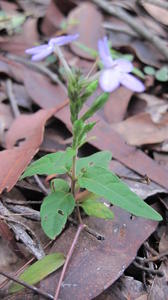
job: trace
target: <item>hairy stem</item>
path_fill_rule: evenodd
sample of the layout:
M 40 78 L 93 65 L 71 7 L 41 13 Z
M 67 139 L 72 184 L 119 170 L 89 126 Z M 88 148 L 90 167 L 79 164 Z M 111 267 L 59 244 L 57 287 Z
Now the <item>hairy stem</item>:
M 56 291 L 55 295 L 54 300 L 57 300 L 59 295 L 60 290 L 65 274 L 68 264 L 71 258 L 76 244 L 78 240 L 80 234 L 83 229 L 84 229 L 86 225 L 84 224 L 80 224 L 75 235 L 74 239 L 67 255 L 65 263 L 63 267 L 63 268 L 59 281 Z
M 76 196 L 75 186 L 76 182 L 76 160 L 77 154 L 75 154 L 74 158 L 73 156 L 72 167 L 72 171 L 71 186 L 71 192 L 73 195 L 75 199 Z M 83 223 L 82 220 L 80 212 L 80 207 L 79 209 L 78 205 L 76 209 L 79 222 L 81 224 Z

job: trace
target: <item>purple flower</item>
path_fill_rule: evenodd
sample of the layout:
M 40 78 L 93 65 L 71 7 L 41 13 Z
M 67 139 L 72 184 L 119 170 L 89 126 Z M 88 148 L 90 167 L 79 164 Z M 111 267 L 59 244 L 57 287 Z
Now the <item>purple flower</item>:
M 55 45 L 61 46 L 69 43 L 77 39 L 80 36 L 77 34 L 73 35 L 62 36 L 54 38 L 53 38 L 49 40 L 48 44 L 46 44 L 39 46 L 34 47 L 26 50 L 25 53 L 32 55 L 32 61 L 38 61 L 42 60 L 53 52 L 54 52 L 54 49 Z
M 130 62 L 124 59 L 117 59 L 113 60 L 111 56 L 110 51 L 108 45 L 107 37 L 102 38 L 104 39 L 98 41 L 98 45 L 99 55 L 104 66 L 104 68 L 101 72 L 99 80 L 100 87 L 101 87 L 103 91 L 107 92 L 111 92 L 118 88 L 121 84 L 127 88 L 132 90 L 136 92 L 143 92 L 145 88 L 142 82 L 129 73 L 133 70 L 133 64 Z

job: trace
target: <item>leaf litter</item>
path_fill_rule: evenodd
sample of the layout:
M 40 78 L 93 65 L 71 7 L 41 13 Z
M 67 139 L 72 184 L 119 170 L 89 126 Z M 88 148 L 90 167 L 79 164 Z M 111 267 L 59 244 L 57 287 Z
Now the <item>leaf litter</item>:
M 9 1 L 2 1 L 1 8 L 7 14 L 12 11 L 16 16 L 16 11 L 22 7 L 23 18 L 27 15 L 25 22 L 19 25 L 21 32 L 12 31 L 9 37 L 7 32 L 0 36 L 1 51 L 0 62 L 0 70 L 2 77 L 1 88 L 5 94 L 5 76 L 11 78 L 13 82 L 13 89 L 21 114 L 12 124 L 8 112 L 9 105 L 5 98 L 0 105 L 8 107 L 2 118 L 2 134 L 12 125 L 6 135 L 6 145 L 3 137 L 1 143 L 2 150 L 0 154 L 1 167 L 0 176 L 0 182 L 1 192 L 5 189 L 9 190 L 14 187 L 21 174 L 38 151 L 43 141 L 44 126 L 49 118 L 55 114 L 56 120 L 49 123 L 49 128 L 54 129 L 55 124 L 59 126 L 63 141 L 65 137 L 66 127 L 71 131 L 67 98 L 63 85 L 54 84 L 51 79 L 36 69 L 32 70 L 29 64 L 15 62 L 11 55 L 23 56 L 26 48 L 40 44 L 57 34 L 74 33 L 80 33 L 80 45 L 76 44 L 68 46 L 65 50 L 72 64 L 76 67 L 83 64 L 89 71 L 91 65 L 90 61 L 96 61 L 92 51 L 97 50 L 97 41 L 105 31 L 109 35 L 112 45 L 112 51 L 116 50 L 122 55 L 131 53 L 137 66 L 142 70 L 144 66 L 153 66 L 158 70 L 165 65 L 165 58 L 162 51 L 150 45 L 150 40 L 141 40 L 142 32 L 135 31 L 134 25 L 130 27 L 124 19 L 120 19 L 120 33 L 116 24 L 119 16 L 109 18 L 107 1 L 93 1 L 82 3 L 82 1 L 36 1 L 29 2 L 15 1 L 13 7 Z M 151 88 L 147 86 L 147 90 L 145 94 L 136 95 L 124 88 L 117 89 L 110 97 L 103 110 L 94 118 L 98 121 L 93 133 L 97 138 L 89 142 L 92 152 L 98 149 L 105 150 L 111 150 L 114 158 L 111 164 L 111 168 L 126 181 L 131 188 L 144 199 L 148 198 L 154 204 L 157 200 L 157 195 L 162 193 L 163 199 L 167 193 L 168 171 L 163 164 L 158 164 L 155 154 L 167 155 L 167 148 L 163 146 L 167 139 L 167 108 L 166 85 L 152 75 L 148 75 L 151 80 Z M 66 274 L 60 296 L 64 299 L 93 299 L 109 287 L 106 292 L 106 300 L 111 295 L 116 295 L 117 299 L 122 299 L 121 293 L 115 286 L 114 281 L 121 278 L 117 283 L 124 287 L 127 277 L 120 276 L 125 272 L 123 276 L 127 276 L 127 268 L 134 260 L 138 250 L 153 232 L 153 239 L 156 239 L 157 224 L 148 220 L 135 218 L 115 207 L 115 221 L 103 221 L 88 217 L 86 221 L 90 227 L 98 231 L 105 237 L 105 241 L 98 241 L 85 232 L 82 233 Z M 131 13 L 135 15 L 134 22 L 146 22 L 152 31 L 163 41 L 167 36 L 166 28 L 161 24 L 166 25 L 166 18 L 160 19 L 159 10 L 153 8 L 154 4 L 139 2 L 153 18 L 150 23 L 148 17 L 139 7 L 136 2 L 126 2 L 118 1 L 117 6 L 127 14 Z M 161 295 L 163 300 L 166 294 L 167 263 L 165 259 L 160 268 L 164 273 L 162 278 L 148 274 L 149 279 L 144 283 L 152 287 L 147 294 L 150 298 Z M 57 240 L 52 247 L 50 252 L 61 251 L 66 255 L 76 228 L 70 225 Z M 61 272 L 55 272 L 40 283 L 40 288 L 54 294 L 55 287 Z M 123 295 L 133 299 L 138 299 L 147 293 L 141 286 L 139 293 L 125 291 Z M 58 62 L 54 63 L 50 60 L 49 64 L 43 63 L 59 76 L 61 72 Z M 26 294 L 16 295 L 14 299 L 29 299 L 33 299 L 33 294 Z M 138 278 L 131 272 L 131 279 L 136 286 L 136 279 L 142 283 L 140 268 Z M 145 109 L 138 106 L 139 101 L 145 101 Z M 101 3 L 106 3 L 106 15 L 102 9 Z M 130 117 L 130 108 L 133 102 L 135 108 Z M 152 243 L 151 247 L 159 251 L 164 251 L 157 249 L 156 243 Z M 158 242 L 163 243 L 163 238 L 158 237 Z M 33 200 L 36 196 L 32 194 L 29 200 Z M 22 192 L 26 195 L 26 189 L 22 187 Z M 160 201 L 159 209 L 163 209 L 163 205 Z M 167 9 L 161 8 L 166 16 Z M 126 23 L 127 32 L 122 29 Z M 89 150 L 88 146 L 85 150 L 85 156 Z M 147 185 L 147 179 L 151 180 L 151 184 Z M 43 32 L 43 41 L 39 34 Z M 38 155 L 42 156 L 42 147 Z M 51 147 L 47 148 L 48 143 L 45 147 L 51 152 Z M 167 210 L 164 206 L 164 215 Z M 165 230 L 165 239 L 168 234 Z M 114 0 L 111 5 L 116 5 Z M 165 5 L 167 1 L 162 1 Z M 157 267 L 153 263 L 153 268 Z

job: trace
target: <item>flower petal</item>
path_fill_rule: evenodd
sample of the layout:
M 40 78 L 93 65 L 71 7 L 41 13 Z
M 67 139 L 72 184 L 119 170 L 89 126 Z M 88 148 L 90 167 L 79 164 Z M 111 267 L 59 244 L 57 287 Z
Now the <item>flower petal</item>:
M 102 71 L 99 78 L 99 83 L 102 90 L 106 92 L 111 92 L 115 90 L 115 89 L 119 87 L 120 83 L 120 73 L 113 69 L 106 69 Z
M 32 61 L 38 61 L 42 60 L 53 52 L 53 47 L 49 46 L 51 47 L 48 46 L 46 49 L 40 52 L 39 53 L 32 56 Z
M 50 39 L 49 43 L 47 44 L 50 46 L 54 46 L 55 44 L 59 46 L 61 46 L 72 42 L 78 38 L 79 36 L 79 34 L 75 34 L 73 35 L 61 36 L 54 38 Z
M 145 87 L 143 83 L 135 77 L 133 75 L 129 74 L 124 74 L 121 76 L 120 83 L 129 89 L 135 92 L 143 92 L 145 89 Z
M 25 53 L 28 54 L 32 55 L 44 50 L 49 47 L 48 46 L 46 43 L 46 45 L 42 45 L 31 48 L 25 50 Z
M 129 61 L 125 59 L 117 59 L 113 62 L 117 64 L 116 68 L 117 68 L 118 71 L 126 73 L 130 73 L 133 69 L 133 64 Z
M 100 58 L 103 64 L 106 68 L 108 68 L 113 65 L 113 60 L 110 54 L 109 48 L 108 46 L 107 37 L 104 37 L 104 39 L 98 41 L 98 49 Z

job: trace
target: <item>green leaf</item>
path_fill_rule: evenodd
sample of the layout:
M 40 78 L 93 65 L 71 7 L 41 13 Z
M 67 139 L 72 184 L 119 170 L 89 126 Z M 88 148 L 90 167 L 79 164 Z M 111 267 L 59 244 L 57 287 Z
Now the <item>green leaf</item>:
M 67 172 L 67 165 L 68 167 L 72 160 L 73 155 L 74 157 L 75 151 L 71 148 L 67 148 L 66 152 L 64 151 L 59 151 L 55 153 L 46 155 L 32 163 L 26 170 L 21 177 L 21 179 L 26 178 L 24 177 L 29 177 L 36 174 L 42 175 L 43 174 L 49 175 L 57 173 L 58 174 L 63 174 Z
M 102 94 L 96 98 L 96 99 L 89 109 L 88 110 L 81 118 L 84 122 L 85 121 L 89 118 L 97 111 L 103 107 L 103 106 L 107 101 L 109 97 L 109 93 L 104 93 Z
M 81 95 L 80 100 L 80 109 L 81 109 L 83 105 L 93 93 L 94 93 L 98 86 L 98 80 L 93 80 L 95 81 L 90 82 L 85 89 L 83 94 Z
M 67 181 L 64 180 L 60 178 L 55 178 L 57 179 L 53 179 L 51 182 L 51 188 L 52 192 L 58 191 L 69 192 L 69 186 L 67 182 Z
M 111 161 L 112 157 L 112 153 L 108 151 L 100 151 L 94 154 L 83 158 L 79 158 L 77 161 L 76 166 L 76 170 L 77 176 L 81 171 L 82 169 L 86 170 L 92 166 L 97 166 L 105 168 L 105 169 L 108 168 L 109 162 Z
M 94 58 L 96 58 L 98 54 L 97 51 L 93 50 L 95 49 L 90 48 L 79 42 L 74 42 L 74 44 L 87 53 L 88 53 Z
M 56 236 L 60 234 L 65 225 L 67 221 L 68 216 L 71 214 L 75 206 L 75 201 L 72 194 L 61 191 L 57 191 L 57 192 L 51 194 L 45 198 L 41 206 L 40 212 L 41 220 L 41 224 L 44 231 L 49 238 L 54 239 Z
M 122 208 L 123 209 L 137 216 L 147 218 L 158 221 L 162 220 L 162 217 L 154 210 L 144 202 L 134 193 L 130 190 L 128 186 L 124 183 L 115 175 L 109 171 L 104 168 L 100 167 L 93 166 L 86 170 L 83 174 L 83 176 L 79 177 L 78 182 L 81 188 L 85 188 L 90 191 L 105 198 L 111 203 Z
M 163 67 L 159 70 L 157 71 L 155 76 L 158 81 L 164 82 L 168 81 L 168 69 L 165 65 L 165 67 Z
M 134 67 L 132 71 L 132 73 L 139 77 L 140 78 L 144 79 L 145 77 L 142 71 L 139 69 L 135 67 Z
M 148 75 L 155 75 L 156 70 L 154 70 L 156 69 L 150 66 L 146 66 L 145 68 L 144 66 L 144 72 Z
M 73 125 L 73 148 L 76 149 L 82 146 L 86 141 L 87 134 L 93 127 L 96 123 L 97 122 L 94 122 L 86 124 L 82 121 L 84 120 L 78 119 L 80 120 L 76 120 Z
M 102 203 L 94 199 L 88 199 L 84 201 L 79 205 L 84 209 L 84 210 L 87 215 L 92 216 L 99 218 L 108 219 L 113 219 L 114 217 L 114 215 L 112 211 L 106 206 Z
M 63 265 L 65 260 L 64 255 L 61 253 L 55 253 L 48 255 L 33 264 L 24 271 L 19 277 L 19 279 L 31 285 L 33 285 L 39 282 L 43 279 L 50 274 L 55 271 Z M 9 289 L 11 293 L 15 293 L 25 288 L 23 286 L 16 283 L 13 283 Z

